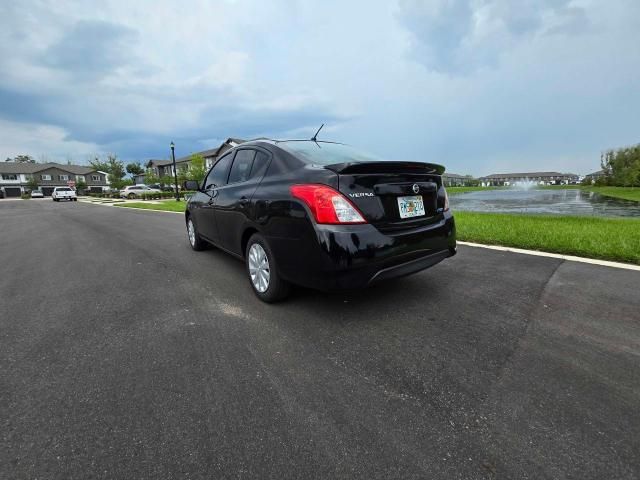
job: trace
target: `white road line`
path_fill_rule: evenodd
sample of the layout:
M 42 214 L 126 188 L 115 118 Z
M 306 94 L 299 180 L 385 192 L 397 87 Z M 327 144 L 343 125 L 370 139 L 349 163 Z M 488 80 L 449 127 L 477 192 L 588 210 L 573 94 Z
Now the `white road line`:
M 468 246 L 522 254 L 554 258 L 563 259 L 563 260 L 590 264 L 630 270 L 640 271 L 640 265 L 627 264 L 623 263 L 573 256 L 545 252 L 508 247 L 482 244 L 459 241 L 456 244 Z

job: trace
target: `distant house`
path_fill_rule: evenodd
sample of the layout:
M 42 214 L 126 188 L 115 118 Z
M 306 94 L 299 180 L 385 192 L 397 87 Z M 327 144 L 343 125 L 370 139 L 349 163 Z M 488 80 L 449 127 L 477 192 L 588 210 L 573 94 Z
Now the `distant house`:
M 532 182 L 543 185 L 564 184 L 577 183 L 579 180 L 579 175 L 571 173 L 549 172 L 525 172 L 523 173 L 512 173 L 492 174 L 478 179 L 483 186 L 508 186 L 520 182 Z
M 108 179 L 106 173 L 95 170 L 92 166 L 69 165 L 54 163 L 42 163 L 0 162 L 0 188 L 3 192 L 5 197 L 17 197 L 30 190 L 29 184 L 34 180 L 45 196 L 49 196 L 56 186 L 74 186 L 80 182 L 85 182 L 89 191 L 103 191 L 108 185 Z
M 172 174 L 172 160 L 161 160 L 151 159 L 146 163 L 146 168 L 151 170 L 156 176 L 160 177 L 164 176 L 168 176 Z
M 448 187 L 453 186 L 468 186 L 477 182 L 474 178 L 453 173 L 445 172 L 442 176 L 443 184 Z
M 594 172 L 590 173 L 585 176 L 584 180 L 591 183 L 595 183 L 598 180 L 607 176 L 607 172 L 603 170 L 601 170 Z
M 230 149 L 240 144 L 245 142 L 245 140 L 234 138 L 228 138 L 219 146 L 215 148 L 193 153 L 176 159 L 176 168 L 178 172 L 187 170 L 190 168 L 192 156 L 195 154 L 202 156 L 205 161 L 205 167 L 208 169 L 214 164 L 218 157 Z M 146 167 L 154 172 L 154 174 L 160 177 L 173 175 L 173 162 L 170 160 L 160 160 L 152 159 L 147 162 Z

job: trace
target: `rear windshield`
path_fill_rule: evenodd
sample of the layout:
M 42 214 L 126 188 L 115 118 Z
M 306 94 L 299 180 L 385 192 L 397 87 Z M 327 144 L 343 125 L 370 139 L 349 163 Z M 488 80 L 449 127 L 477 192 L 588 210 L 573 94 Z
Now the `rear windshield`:
M 59 187 L 55 190 L 58 191 L 71 191 L 71 189 L 67 187 Z
M 302 159 L 302 160 L 312 164 L 323 165 L 328 165 L 340 163 L 344 163 L 380 161 L 381 159 L 371 154 L 360 151 L 348 145 L 331 143 L 307 141 L 293 141 L 291 142 L 279 142 L 278 146 Z

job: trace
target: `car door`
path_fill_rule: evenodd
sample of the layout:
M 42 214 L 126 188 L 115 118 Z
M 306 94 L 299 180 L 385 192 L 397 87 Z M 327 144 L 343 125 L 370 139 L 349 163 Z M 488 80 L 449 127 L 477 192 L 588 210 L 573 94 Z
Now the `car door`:
M 237 152 L 230 170 L 227 185 L 219 189 L 214 204 L 215 215 L 221 246 L 235 254 L 242 255 L 241 246 L 241 237 L 247 223 L 251 221 L 251 198 L 265 173 L 270 160 L 270 155 L 265 151 L 252 148 L 241 148 Z
M 214 243 L 219 244 L 220 242 L 216 219 L 214 213 L 214 206 L 220 189 L 226 185 L 229 171 L 235 152 L 230 152 L 221 158 L 213 165 L 205 179 L 199 192 L 194 195 L 191 200 L 191 211 L 195 221 L 199 234 Z

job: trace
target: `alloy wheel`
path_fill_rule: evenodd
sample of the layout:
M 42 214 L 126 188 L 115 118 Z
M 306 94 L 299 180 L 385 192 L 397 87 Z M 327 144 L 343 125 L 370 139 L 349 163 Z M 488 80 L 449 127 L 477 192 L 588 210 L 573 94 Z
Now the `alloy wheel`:
M 248 261 L 249 273 L 254 287 L 258 292 L 263 293 L 268 289 L 270 278 L 270 269 L 268 257 L 263 247 L 259 243 L 255 243 L 250 247 Z
M 193 222 L 190 218 L 188 221 L 187 227 L 189 240 L 192 247 L 195 246 L 196 242 L 196 238 L 195 229 Z

